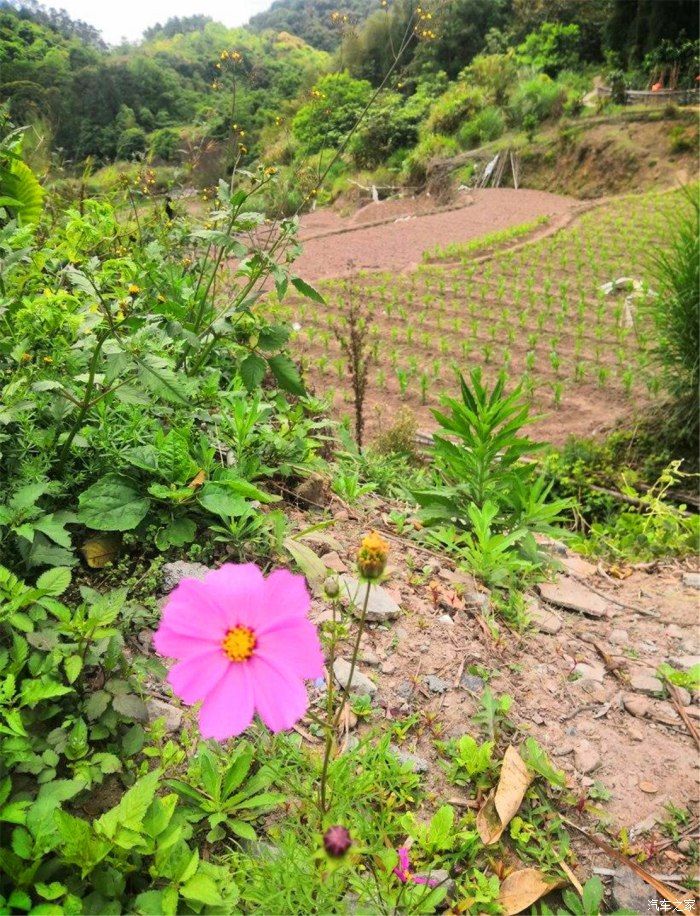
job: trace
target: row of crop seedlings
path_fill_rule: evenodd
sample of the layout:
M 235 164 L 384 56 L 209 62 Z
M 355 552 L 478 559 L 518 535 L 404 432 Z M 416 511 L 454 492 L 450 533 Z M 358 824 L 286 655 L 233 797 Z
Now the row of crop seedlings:
M 282 312 L 299 326 L 296 337 L 309 371 L 342 388 L 348 373 L 333 333 L 349 297 L 362 297 L 370 313 L 370 337 L 375 366 L 372 382 L 380 389 L 397 391 L 400 397 L 428 403 L 452 380 L 452 370 L 480 363 L 494 370 L 505 369 L 512 376 L 521 376 L 526 390 L 533 397 L 549 390 L 555 405 L 560 404 L 565 387 L 592 384 L 620 388 L 628 394 L 643 386 L 655 394 L 659 381 L 649 370 L 647 323 L 636 319 L 623 294 L 607 297 L 600 286 L 623 275 L 644 279 L 650 250 L 655 250 L 667 238 L 666 219 L 685 200 L 677 194 L 651 195 L 587 213 L 577 226 L 514 251 L 506 251 L 486 261 L 451 268 L 427 266 L 412 274 L 364 273 L 349 281 L 326 281 L 321 285 L 328 304 L 323 310 L 308 302 L 292 302 Z

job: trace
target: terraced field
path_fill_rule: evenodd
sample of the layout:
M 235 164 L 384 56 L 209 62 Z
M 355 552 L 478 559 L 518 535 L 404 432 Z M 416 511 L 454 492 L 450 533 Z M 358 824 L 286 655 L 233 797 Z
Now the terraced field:
M 663 246 L 669 234 L 668 218 L 687 203 L 681 190 L 614 199 L 579 216 L 572 225 L 527 244 L 517 230 L 484 240 L 483 246 L 470 243 L 429 252 L 429 262 L 405 274 L 366 273 L 318 284 L 327 306 L 291 299 L 274 309 L 295 326 L 294 346 L 314 391 L 328 396 L 338 417 L 352 410 L 348 368 L 333 331 L 343 327 L 349 302 L 360 302 L 366 317 L 371 364 L 367 393 L 367 420 L 370 432 L 388 424 L 404 404 L 417 413 L 421 427 L 431 428 L 430 408 L 438 405 L 441 395 L 455 390 L 455 373 L 480 365 L 488 377 L 504 370 L 513 384 L 521 382 L 539 416 L 532 433 L 557 443 L 571 434 L 591 434 L 614 423 L 621 415 L 655 397 L 659 386 L 649 358 L 654 334 L 641 308 L 651 291 L 651 255 Z M 611 291 L 608 284 L 623 277 L 636 281 Z M 477 257 L 481 247 L 497 248 L 489 257 Z

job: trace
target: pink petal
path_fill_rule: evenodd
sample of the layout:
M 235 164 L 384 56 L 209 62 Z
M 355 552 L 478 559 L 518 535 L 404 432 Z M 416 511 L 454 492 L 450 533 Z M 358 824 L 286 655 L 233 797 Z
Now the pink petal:
M 303 717 L 308 705 L 308 697 L 302 681 L 279 663 L 273 664 L 257 655 L 249 662 L 254 686 L 255 708 L 263 721 L 272 732 L 287 730 Z
M 212 601 L 223 610 L 226 629 L 241 625 L 254 628 L 260 619 L 265 600 L 265 581 L 260 570 L 255 564 L 226 564 L 206 574 L 203 584 Z
M 406 847 L 400 847 L 398 850 L 399 867 L 403 873 L 409 871 L 410 863 L 408 851 Z
M 311 599 L 303 576 L 294 574 L 284 569 L 273 570 L 265 580 L 264 589 L 264 597 L 261 609 L 260 622 L 260 632 L 264 625 L 271 624 L 280 619 L 305 617 L 310 609 Z
M 153 635 L 153 644 L 156 651 L 160 656 L 183 659 L 199 655 L 204 652 L 213 651 L 221 646 L 223 636 L 214 638 L 203 638 L 186 635 L 174 631 L 162 622 L 157 630 Z
M 199 715 L 199 724 L 202 737 L 222 741 L 242 733 L 252 722 L 254 707 L 254 699 L 251 675 L 251 663 L 230 663 L 228 669 L 219 682 L 204 698 Z
M 273 665 L 280 663 L 292 674 L 305 679 L 315 679 L 324 676 L 324 660 L 320 642 L 315 626 L 304 617 L 279 622 L 256 633 L 258 639 L 255 656 L 268 662 Z
M 215 650 L 192 656 L 172 666 L 169 672 L 167 679 L 171 685 L 175 694 L 185 703 L 189 705 L 203 699 L 213 690 L 232 664 L 221 649 L 217 647 Z

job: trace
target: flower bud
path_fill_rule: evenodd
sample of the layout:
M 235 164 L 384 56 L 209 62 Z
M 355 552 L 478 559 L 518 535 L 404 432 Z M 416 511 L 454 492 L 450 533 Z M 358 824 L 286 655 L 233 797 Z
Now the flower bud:
M 358 571 L 365 580 L 376 580 L 380 578 L 385 570 L 389 549 L 389 545 L 376 531 L 372 531 L 362 539 L 357 558 Z
M 344 826 L 336 825 L 328 828 L 323 837 L 323 841 L 326 852 L 331 856 L 338 858 L 343 856 L 348 850 L 352 844 L 352 840 L 348 831 Z
M 326 596 L 330 598 L 334 598 L 338 596 L 339 592 L 339 583 L 337 577 L 333 576 L 329 576 L 324 581 L 323 586 Z

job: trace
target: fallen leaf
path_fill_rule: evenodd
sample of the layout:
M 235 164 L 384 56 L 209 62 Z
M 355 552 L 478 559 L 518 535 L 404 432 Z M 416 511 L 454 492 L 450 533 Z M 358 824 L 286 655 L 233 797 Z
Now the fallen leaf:
M 204 470 L 200 470 L 197 474 L 188 484 L 188 488 L 192 489 L 196 489 L 204 484 L 207 478 L 206 472 Z
M 88 539 L 79 549 L 82 554 L 88 567 L 95 569 L 99 569 L 114 561 L 118 556 L 121 546 L 121 537 L 117 535 L 106 534 Z
M 486 802 L 477 815 L 477 829 L 484 844 L 489 845 L 497 842 L 506 827 L 521 805 L 524 794 L 534 777 L 514 747 L 508 746 L 504 756 L 498 785 L 494 793 L 490 794 Z
M 501 884 L 499 896 L 499 903 L 503 909 L 505 916 L 513 916 L 524 911 L 543 896 L 566 883 L 562 880 L 547 879 L 539 870 L 532 868 L 527 868 L 512 873 Z
M 658 791 L 658 787 L 655 783 L 648 781 L 641 780 L 638 784 L 640 790 L 648 794 L 654 794 Z

